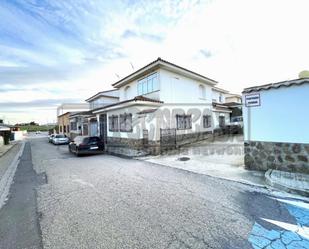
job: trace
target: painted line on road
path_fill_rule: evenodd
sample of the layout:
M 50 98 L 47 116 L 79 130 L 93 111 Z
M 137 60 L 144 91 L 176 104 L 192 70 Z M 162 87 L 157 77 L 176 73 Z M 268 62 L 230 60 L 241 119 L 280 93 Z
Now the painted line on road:
M 16 170 L 25 147 L 25 142 L 23 141 L 20 149 L 9 166 L 0 180 L 0 208 L 4 205 L 7 199 L 7 197 L 9 193 L 10 187 L 13 181 Z

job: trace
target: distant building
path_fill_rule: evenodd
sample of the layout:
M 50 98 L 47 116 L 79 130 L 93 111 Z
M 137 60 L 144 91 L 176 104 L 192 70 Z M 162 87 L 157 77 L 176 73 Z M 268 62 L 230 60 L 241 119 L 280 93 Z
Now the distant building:
M 70 114 L 82 111 L 88 111 L 89 109 L 89 104 L 87 103 L 63 103 L 65 104 L 61 104 L 57 109 L 57 119 L 58 131 L 60 134 L 64 134 L 68 136 L 70 135 Z
M 277 169 L 285 171 L 309 173 L 309 132 L 308 128 L 309 118 L 308 112 L 309 102 L 309 78 L 305 78 L 252 87 L 244 89 L 243 94 L 244 140 L 245 138 L 245 162 L 246 168 L 257 170 Z

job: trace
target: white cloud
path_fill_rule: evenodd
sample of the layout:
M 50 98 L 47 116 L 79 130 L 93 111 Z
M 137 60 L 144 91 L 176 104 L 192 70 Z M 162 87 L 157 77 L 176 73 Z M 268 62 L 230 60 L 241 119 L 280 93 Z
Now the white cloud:
M 307 31 L 309 2 L 305 0 L 217 0 L 201 2 L 195 1 L 166 1 L 145 1 L 134 4 L 118 1 L 112 4 L 86 5 L 91 7 L 69 10 L 74 14 L 61 13 L 61 9 L 72 9 L 69 5 L 60 2 L 56 4 L 60 17 L 54 18 L 52 10 L 48 12 L 49 20 L 54 24 L 63 22 L 65 27 L 72 23 L 72 30 L 79 34 L 79 40 L 71 46 L 72 37 L 68 38 L 68 43 L 64 35 L 57 44 L 58 33 L 54 38 L 52 34 L 45 33 L 46 37 L 42 41 L 46 41 L 52 52 L 33 51 L 7 45 L 0 45 L 15 56 L 21 55 L 26 61 L 16 61 L 2 60 L 2 66 L 24 65 L 27 60 L 45 65 L 61 65 L 64 60 L 64 69 L 72 72 L 69 77 L 47 82 L 43 74 L 41 80 L 36 79 L 35 84 L 40 84 L 41 92 L 31 92 L 31 86 L 27 94 L 26 100 L 36 99 L 40 96 L 46 98 L 61 98 L 73 97 L 83 100 L 98 91 L 110 89 L 112 84 L 117 80 L 116 73 L 122 77 L 132 72 L 131 62 L 136 70 L 160 56 L 165 59 L 203 74 L 220 82 L 220 86 L 234 92 L 241 92 L 243 88 L 257 84 L 262 84 L 296 78 L 300 70 L 309 69 L 309 37 Z M 3 101 L 18 100 L 22 98 L 22 93 L 17 91 L 0 95 Z M 38 33 L 42 32 L 43 28 L 36 19 L 35 23 L 34 38 L 38 38 Z M 32 33 L 31 24 L 25 25 L 28 32 Z M 22 21 L 17 21 L 15 26 L 24 25 Z M 69 65 L 80 65 L 74 68 Z M 44 13 L 44 9 L 40 9 L 40 13 Z M 58 56 L 50 56 L 54 52 Z M 44 116 L 43 111 L 38 117 Z M 11 18 L 12 14 L 5 14 Z M 124 33 L 131 34 L 125 37 Z

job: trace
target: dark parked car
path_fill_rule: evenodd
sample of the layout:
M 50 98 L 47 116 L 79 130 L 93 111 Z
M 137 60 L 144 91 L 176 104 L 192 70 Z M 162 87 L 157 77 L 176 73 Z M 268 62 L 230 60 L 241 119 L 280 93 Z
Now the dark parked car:
M 104 145 L 100 138 L 95 136 L 77 136 L 73 141 L 69 143 L 69 151 L 77 155 L 78 156 L 82 154 L 93 154 L 102 153 L 104 150 Z

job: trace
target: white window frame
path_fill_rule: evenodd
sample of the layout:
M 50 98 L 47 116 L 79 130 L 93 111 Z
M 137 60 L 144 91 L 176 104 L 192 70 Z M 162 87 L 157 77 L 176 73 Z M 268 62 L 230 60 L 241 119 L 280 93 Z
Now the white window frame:
M 204 85 L 200 84 L 199 85 L 199 98 L 202 99 L 206 99 L 206 87 Z
M 203 118 L 203 128 L 211 128 L 212 124 L 212 119 L 211 115 L 204 115 Z
M 125 114 L 120 114 L 119 117 L 119 124 L 120 132 L 133 132 L 133 120 L 132 115 L 131 113 L 127 114 L 129 113 L 123 113 Z
M 158 91 L 160 87 L 159 86 L 159 76 L 158 72 L 155 72 L 145 77 L 138 81 L 137 86 L 137 91 L 138 95 L 143 95 Z M 153 80 L 156 79 L 156 81 Z M 156 86 L 155 84 L 156 82 Z
M 177 130 L 181 130 L 192 129 L 192 119 L 191 115 L 176 115 L 176 124 Z
M 111 115 L 113 116 L 109 116 L 109 131 L 114 132 L 118 132 L 119 130 L 119 120 L 118 115 Z

